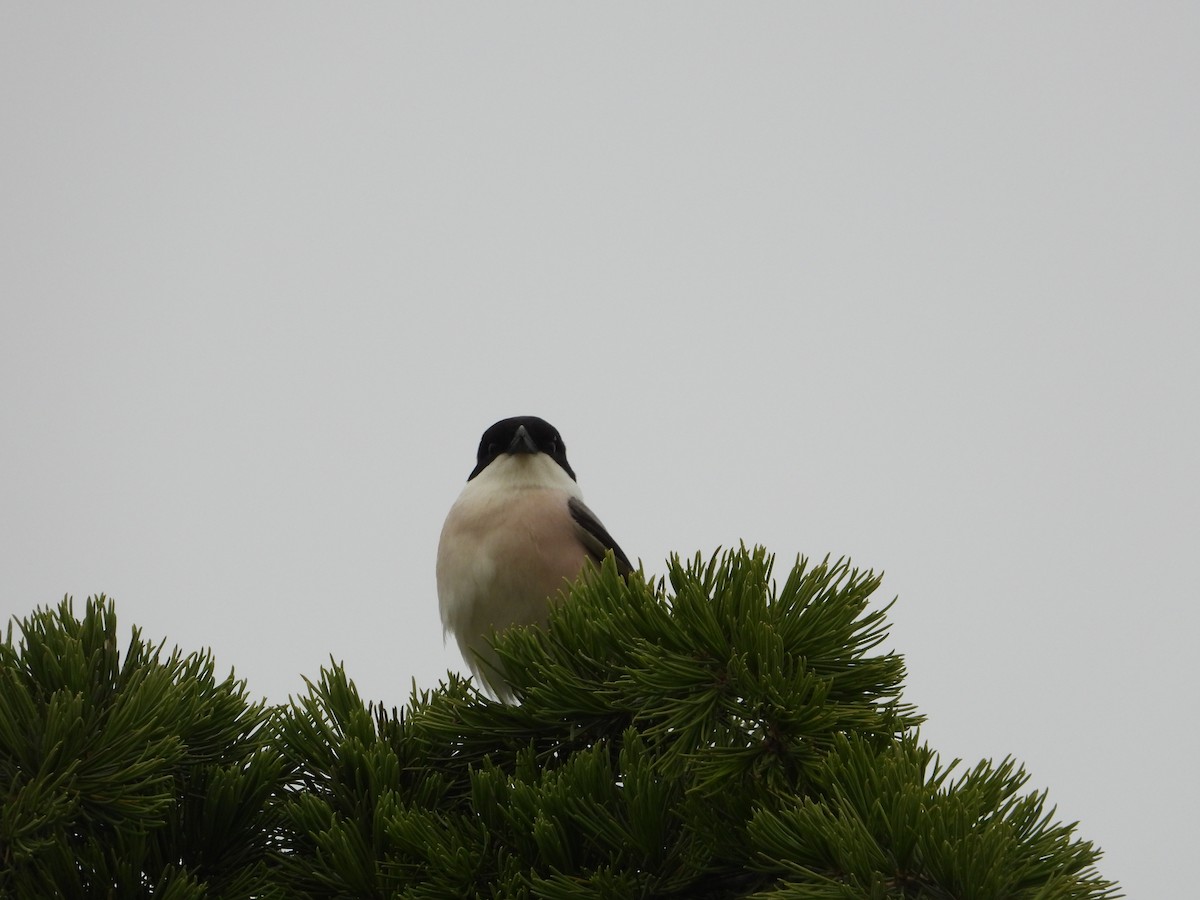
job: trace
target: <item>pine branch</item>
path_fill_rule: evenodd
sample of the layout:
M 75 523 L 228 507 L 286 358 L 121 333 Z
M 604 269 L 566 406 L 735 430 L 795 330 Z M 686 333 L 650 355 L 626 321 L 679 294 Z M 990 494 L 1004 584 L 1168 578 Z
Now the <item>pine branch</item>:
M 904 668 L 899 656 L 876 651 L 886 637 L 885 610 L 868 606 L 880 580 L 841 561 L 810 566 L 801 559 L 780 588 L 771 581 L 772 558 L 744 549 L 705 560 L 672 560 L 667 580 L 655 585 L 637 574 L 623 581 L 611 562 L 582 578 L 542 630 L 518 628 L 497 638 L 496 649 L 521 705 L 495 704 L 458 678 L 412 698 L 403 715 L 361 705 L 343 669 L 335 664 L 294 708 L 281 739 L 305 777 L 287 804 L 290 890 L 308 897 L 928 897 L 1037 896 L 1105 900 L 1115 890 L 1091 868 L 1098 853 L 1044 815 L 1039 799 L 1018 797 L 1024 776 L 1007 763 L 950 783 L 914 734 L 920 717 L 900 699 Z
M 146 643 L 135 628 L 123 657 L 118 650 L 116 616 L 112 603 L 102 596 L 88 599 L 82 618 L 76 618 L 69 598 L 54 609 L 39 610 L 19 623 L 17 642 L 11 624 L 0 650 L 0 784 L 5 785 L 0 821 L 0 896 L 30 897 L 269 896 L 268 857 L 273 811 L 268 802 L 282 784 L 282 761 L 265 745 L 267 709 L 247 701 L 243 682 L 215 679 L 211 655 L 170 653 Z

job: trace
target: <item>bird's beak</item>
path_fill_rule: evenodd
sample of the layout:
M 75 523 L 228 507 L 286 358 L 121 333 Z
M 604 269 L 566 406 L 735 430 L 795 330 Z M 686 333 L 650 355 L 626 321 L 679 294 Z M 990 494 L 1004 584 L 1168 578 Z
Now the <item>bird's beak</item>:
M 518 427 L 517 431 L 506 451 L 511 454 L 524 453 L 537 453 L 538 449 L 524 425 Z

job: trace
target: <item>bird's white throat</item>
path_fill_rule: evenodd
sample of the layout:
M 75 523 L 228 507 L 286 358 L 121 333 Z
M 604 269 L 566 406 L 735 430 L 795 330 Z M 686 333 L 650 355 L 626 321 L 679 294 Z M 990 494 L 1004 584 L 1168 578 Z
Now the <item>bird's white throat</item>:
M 550 457 L 541 453 L 531 454 L 502 454 L 494 460 L 478 475 L 465 486 L 464 492 L 483 494 L 525 489 L 554 489 L 564 491 L 569 495 L 582 499 L 582 494 L 577 483 Z

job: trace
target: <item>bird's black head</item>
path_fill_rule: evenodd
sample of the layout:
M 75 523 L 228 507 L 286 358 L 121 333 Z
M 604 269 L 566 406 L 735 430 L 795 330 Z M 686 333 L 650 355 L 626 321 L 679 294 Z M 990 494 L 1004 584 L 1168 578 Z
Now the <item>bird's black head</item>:
M 535 416 L 519 416 L 501 420 L 490 427 L 483 434 L 477 454 L 477 465 L 468 477 L 468 481 L 474 478 L 501 454 L 544 453 L 550 457 L 575 481 L 575 474 L 567 461 L 565 445 L 557 430 L 545 420 Z

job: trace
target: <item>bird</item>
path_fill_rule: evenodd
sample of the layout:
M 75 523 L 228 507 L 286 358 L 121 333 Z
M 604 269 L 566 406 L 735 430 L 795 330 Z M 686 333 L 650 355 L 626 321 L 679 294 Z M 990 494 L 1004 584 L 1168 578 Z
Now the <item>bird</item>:
M 475 466 L 448 514 L 440 534 L 436 564 L 437 589 L 444 636 L 452 633 L 468 666 L 486 690 L 504 703 L 515 700 L 490 643 L 494 634 L 512 627 L 544 624 L 559 593 L 590 563 L 599 564 L 611 550 L 622 578 L 634 570 L 628 558 L 584 501 L 560 434 L 550 423 L 534 415 L 501 419 L 482 433 Z

